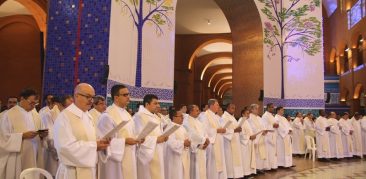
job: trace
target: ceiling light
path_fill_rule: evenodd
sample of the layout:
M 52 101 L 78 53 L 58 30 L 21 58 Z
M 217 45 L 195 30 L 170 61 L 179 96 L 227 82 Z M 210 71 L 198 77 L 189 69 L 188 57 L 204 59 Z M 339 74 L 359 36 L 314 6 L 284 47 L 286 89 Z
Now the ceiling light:
M 207 25 L 211 25 L 211 20 L 210 19 L 206 19 Z

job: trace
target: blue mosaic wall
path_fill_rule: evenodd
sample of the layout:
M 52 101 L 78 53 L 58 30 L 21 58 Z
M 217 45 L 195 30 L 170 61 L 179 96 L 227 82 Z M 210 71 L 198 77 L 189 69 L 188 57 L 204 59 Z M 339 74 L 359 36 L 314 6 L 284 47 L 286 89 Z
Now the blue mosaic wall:
M 72 94 L 74 86 L 74 62 L 77 34 L 79 0 L 55 0 L 49 2 L 49 11 L 48 30 L 46 56 L 44 82 L 43 86 L 44 90 L 44 94 L 50 94 L 59 95 Z M 103 84 L 106 67 L 104 66 L 108 64 L 108 47 L 109 33 L 110 11 L 111 0 L 99 0 L 97 1 L 84 1 L 81 17 L 80 46 L 81 55 L 79 58 L 79 82 L 85 82 L 90 84 L 96 89 L 96 94 L 106 95 L 106 83 Z

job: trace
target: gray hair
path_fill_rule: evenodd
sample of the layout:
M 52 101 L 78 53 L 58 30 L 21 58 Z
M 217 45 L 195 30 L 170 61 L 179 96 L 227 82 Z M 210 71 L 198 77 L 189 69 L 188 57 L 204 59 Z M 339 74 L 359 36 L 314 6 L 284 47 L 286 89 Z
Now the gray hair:
M 100 95 L 97 95 L 93 98 L 94 102 L 93 100 L 94 105 L 96 105 L 101 101 L 105 101 L 105 98 L 104 97 Z
M 215 99 L 209 99 L 208 102 L 208 107 L 211 107 L 209 106 L 216 104 L 214 103 L 219 102 Z
M 257 104 L 251 104 L 249 107 L 250 112 L 252 112 L 255 108 L 259 108 L 259 105 Z
M 192 105 L 188 105 L 187 110 L 187 114 L 190 114 L 196 106 L 198 109 L 198 106 L 193 104 Z

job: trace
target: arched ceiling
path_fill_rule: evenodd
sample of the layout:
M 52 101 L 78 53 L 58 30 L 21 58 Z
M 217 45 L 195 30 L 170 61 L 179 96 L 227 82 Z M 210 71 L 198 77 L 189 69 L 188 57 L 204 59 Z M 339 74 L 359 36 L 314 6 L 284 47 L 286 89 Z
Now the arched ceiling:
M 15 15 L 31 15 L 32 13 L 24 6 L 18 2 L 14 0 L 8 0 L 1 4 L 0 9 L 0 17 Z
M 222 52 L 232 52 L 232 44 L 223 42 L 216 42 L 218 43 L 213 43 L 206 46 L 199 51 L 197 55 L 198 57 L 209 54 L 213 53 Z

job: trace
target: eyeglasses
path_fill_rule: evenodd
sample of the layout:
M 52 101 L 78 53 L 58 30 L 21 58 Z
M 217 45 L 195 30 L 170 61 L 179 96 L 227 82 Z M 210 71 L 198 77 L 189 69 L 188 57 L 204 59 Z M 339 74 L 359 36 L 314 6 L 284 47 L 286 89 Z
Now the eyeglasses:
M 125 97 L 130 96 L 130 93 L 125 93 L 123 94 L 119 94 L 119 96 L 124 96 Z
M 79 95 L 84 97 L 88 100 L 94 101 L 93 100 L 95 99 L 92 99 L 96 96 L 87 95 L 80 93 L 76 93 Z

